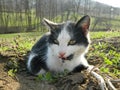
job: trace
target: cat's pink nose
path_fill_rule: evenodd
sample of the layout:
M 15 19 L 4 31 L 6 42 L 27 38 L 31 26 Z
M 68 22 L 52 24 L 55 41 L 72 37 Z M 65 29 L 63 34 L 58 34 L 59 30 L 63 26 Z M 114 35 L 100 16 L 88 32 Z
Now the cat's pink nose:
M 64 58 L 65 54 L 65 52 L 60 52 L 59 54 L 59 58 Z

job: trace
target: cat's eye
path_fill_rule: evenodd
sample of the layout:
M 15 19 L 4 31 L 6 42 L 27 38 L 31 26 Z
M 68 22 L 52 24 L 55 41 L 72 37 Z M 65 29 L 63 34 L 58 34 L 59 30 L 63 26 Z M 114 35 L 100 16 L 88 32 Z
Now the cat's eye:
M 70 40 L 68 44 L 69 45 L 73 45 L 77 42 L 74 40 Z
M 53 43 L 59 45 L 58 39 L 57 41 L 56 39 L 52 42 L 55 42 Z

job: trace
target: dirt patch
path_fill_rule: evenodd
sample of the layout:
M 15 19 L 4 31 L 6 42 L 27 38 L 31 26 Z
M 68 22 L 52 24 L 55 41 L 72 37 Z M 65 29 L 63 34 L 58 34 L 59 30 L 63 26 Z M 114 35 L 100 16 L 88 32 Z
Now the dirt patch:
M 8 76 L 6 65 L 9 61 L 10 58 L 13 58 L 13 52 L 9 51 L 5 53 L 0 53 L 0 90 L 100 90 L 100 88 L 96 79 L 89 74 L 85 71 L 81 72 L 82 73 L 77 73 L 71 74 L 59 79 L 56 83 L 51 83 L 39 81 L 37 81 L 35 76 L 30 75 L 27 71 L 25 66 L 25 62 L 26 58 L 23 56 L 17 59 L 19 62 L 19 71 L 17 72 L 15 77 L 12 77 Z M 91 43 L 107 42 L 113 45 L 117 48 L 118 52 L 120 52 L 120 48 L 119 50 L 120 44 L 120 37 L 116 37 L 114 38 L 108 38 L 96 40 L 92 40 L 94 41 Z M 99 64 L 101 64 L 101 61 L 96 63 L 96 61 L 89 62 L 94 65 Z M 119 88 L 120 84 L 119 84 L 115 87 Z M 98 59 L 99 61 L 99 57 L 95 59 Z
M 75 73 L 71 74 L 59 79 L 56 83 L 49 83 L 45 81 L 46 82 L 41 81 L 37 81 L 35 76 L 30 75 L 27 71 L 25 67 L 25 62 L 23 61 L 18 62 L 20 63 L 20 69 L 16 75 L 17 76 L 13 77 L 8 76 L 6 68 L 6 64 L 8 63 L 9 59 L 10 56 L 2 56 L 1 54 L 0 58 L 1 56 L 0 65 L 0 72 L 1 70 L 0 77 L 0 90 L 84 90 L 88 88 L 91 88 L 91 90 L 100 90 L 98 89 L 99 87 L 97 81 L 91 76 L 86 72 L 84 71 L 80 73 Z

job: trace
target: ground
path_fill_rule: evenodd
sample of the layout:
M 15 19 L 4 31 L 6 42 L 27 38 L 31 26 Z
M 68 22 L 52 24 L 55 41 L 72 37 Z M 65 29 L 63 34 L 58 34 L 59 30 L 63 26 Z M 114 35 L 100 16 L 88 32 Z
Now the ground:
M 10 58 L 14 58 L 14 52 L 10 51 L 7 52 L 3 53 L 0 53 L 0 90 L 100 90 L 100 88 L 96 79 L 89 74 L 85 71 L 84 71 L 80 73 L 76 73 L 68 75 L 64 77 L 60 78 L 59 79 L 58 81 L 54 83 L 50 83 L 46 81 L 44 81 L 36 80 L 36 76 L 33 76 L 28 73 L 25 67 L 25 64 L 27 55 L 19 56 L 19 58 L 17 58 L 17 60 L 19 63 L 19 71 L 14 75 L 16 76 L 8 75 L 8 68 L 11 67 L 10 60 Z M 117 50 L 118 54 L 120 51 L 119 46 L 120 48 L 120 37 L 116 37 L 112 38 L 108 38 L 100 39 L 93 40 L 92 44 L 98 44 L 98 42 L 106 42 L 116 47 L 118 51 Z M 89 63 L 98 66 L 100 66 L 102 62 L 101 58 L 97 58 L 93 56 L 94 57 L 90 58 L 88 56 L 89 62 Z M 120 83 L 117 83 L 115 87 L 119 89 L 117 90 L 120 90 Z M 117 77 L 114 78 L 119 79 L 120 75 Z M 95 59 L 93 60 L 91 62 L 91 59 Z M 97 60 L 99 61 L 96 61 Z

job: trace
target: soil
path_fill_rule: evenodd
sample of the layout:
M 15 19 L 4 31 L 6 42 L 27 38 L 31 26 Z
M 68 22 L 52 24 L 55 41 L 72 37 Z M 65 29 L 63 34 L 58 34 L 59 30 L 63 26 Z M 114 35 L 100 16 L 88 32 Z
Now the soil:
M 36 80 L 36 76 L 33 76 L 28 73 L 25 67 L 26 56 L 22 56 L 18 58 L 17 59 L 19 63 L 19 70 L 14 77 L 9 76 L 7 72 L 7 66 L 10 58 L 13 58 L 13 53 L 14 52 L 10 51 L 5 53 L 0 53 L 0 90 L 100 90 L 100 88 L 96 79 L 89 74 L 85 71 L 83 71 L 80 73 L 74 73 L 61 78 L 55 83 L 51 83 L 44 81 L 38 81 Z M 110 43 L 119 48 L 120 46 L 120 37 L 116 37 L 114 38 L 108 38 L 96 40 L 95 39 L 92 43 L 102 42 L 106 42 Z M 94 65 L 98 64 L 98 65 L 102 63 L 98 61 L 99 62 L 93 61 L 95 62 L 89 62 Z M 118 52 L 120 52 L 120 49 L 118 49 Z M 120 88 L 120 87 L 116 86 L 119 88 Z

